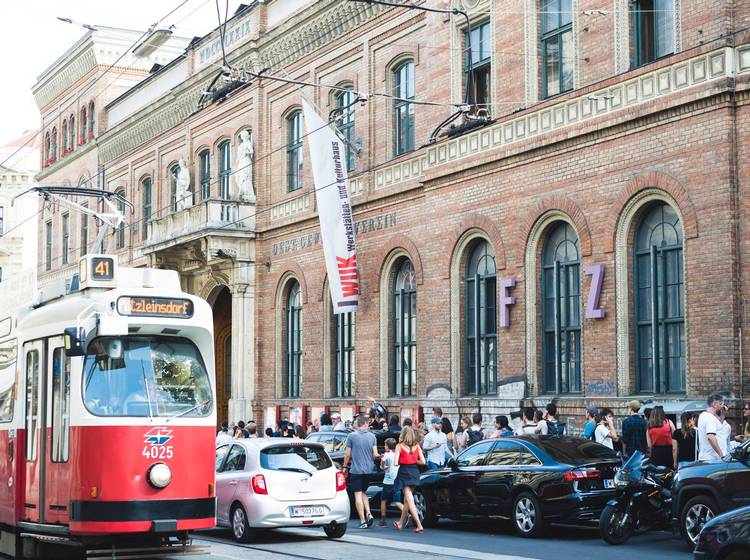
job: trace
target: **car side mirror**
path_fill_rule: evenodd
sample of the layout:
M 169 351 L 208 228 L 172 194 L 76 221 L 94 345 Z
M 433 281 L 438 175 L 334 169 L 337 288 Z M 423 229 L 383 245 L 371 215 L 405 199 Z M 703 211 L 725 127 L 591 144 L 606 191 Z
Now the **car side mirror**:
M 452 471 L 456 471 L 459 470 L 457 461 L 453 458 L 449 458 L 446 464 L 446 466 L 452 470 Z

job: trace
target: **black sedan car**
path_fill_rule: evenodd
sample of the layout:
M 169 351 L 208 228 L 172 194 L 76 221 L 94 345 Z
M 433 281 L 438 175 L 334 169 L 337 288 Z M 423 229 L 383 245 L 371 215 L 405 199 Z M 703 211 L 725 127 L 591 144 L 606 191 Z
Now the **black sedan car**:
M 750 507 L 744 507 L 726 513 L 713 518 L 705 524 L 699 536 L 694 553 L 694 560 L 747 560 L 750 556 Z
M 615 470 L 622 462 L 611 449 L 586 439 L 555 436 L 533 436 L 529 435 L 481 441 L 464 451 L 445 468 L 424 473 L 415 500 L 426 525 L 434 525 L 440 518 L 481 517 L 491 516 L 510 519 L 517 533 L 525 537 L 539 536 L 547 523 L 586 525 L 595 526 L 605 505 L 615 494 L 613 481 Z
M 707 522 L 718 514 L 741 507 L 750 505 L 750 440 L 732 452 L 729 461 L 696 462 L 680 468 L 675 476 L 672 487 L 672 524 L 679 531 L 691 549 L 695 546 L 700 531 Z

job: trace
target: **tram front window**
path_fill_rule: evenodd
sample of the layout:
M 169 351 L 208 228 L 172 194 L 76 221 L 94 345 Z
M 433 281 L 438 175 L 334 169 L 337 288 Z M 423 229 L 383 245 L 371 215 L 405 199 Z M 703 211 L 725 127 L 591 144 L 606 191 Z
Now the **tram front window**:
M 84 364 L 83 391 L 85 405 L 91 413 L 100 416 L 167 417 L 176 416 L 207 416 L 211 408 L 211 390 L 207 371 L 198 350 L 192 342 L 183 338 L 135 336 L 119 337 L 99 337 L 89 345 Z

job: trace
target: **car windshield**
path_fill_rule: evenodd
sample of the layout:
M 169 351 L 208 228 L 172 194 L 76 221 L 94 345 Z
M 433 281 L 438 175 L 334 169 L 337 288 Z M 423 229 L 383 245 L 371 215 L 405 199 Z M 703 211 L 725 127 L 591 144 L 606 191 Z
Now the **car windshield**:
M 616 453 L 607 447 L 592 441 L 576 438 L 541 437 L 537 443 L 542 450 L 557 462 L 569 464 L 584 464 L 599 460 L 604 460 L 617 459 Z
M 329 457 L 322 447 L 318 446 L 293 444 L 295 445 L 287 445 L 268 447 L 263 449 L 260 454 L 260 459 L 261 467 L 265 469 L 272 470 L 300 472 L 308 472 L 326 469 L 331 467 L 332 463 Z
M 88 349 L 84 364 L 83 393 L 86 408 L 93 414 L 101 416 L 169 417 L 176 416 L 207 416 L 211 409 L 211 392 L 208 373 L 198 350 L 192 342 L 184 338 L 141 336 L 125 336 L 121 337 L 101 337 L 93 340 Z

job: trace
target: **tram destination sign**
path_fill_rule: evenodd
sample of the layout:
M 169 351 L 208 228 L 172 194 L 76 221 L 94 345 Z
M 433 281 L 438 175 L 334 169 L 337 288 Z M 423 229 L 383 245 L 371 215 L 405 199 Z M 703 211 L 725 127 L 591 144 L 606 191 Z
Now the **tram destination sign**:
M 117 299 L 117 309 L 119 314 L 127 316 L 158 317 L 180 318 L 187 319 L 192 317 L 194 310 L 192 301 L 187 299 L 140 296 L 124 296 Z

